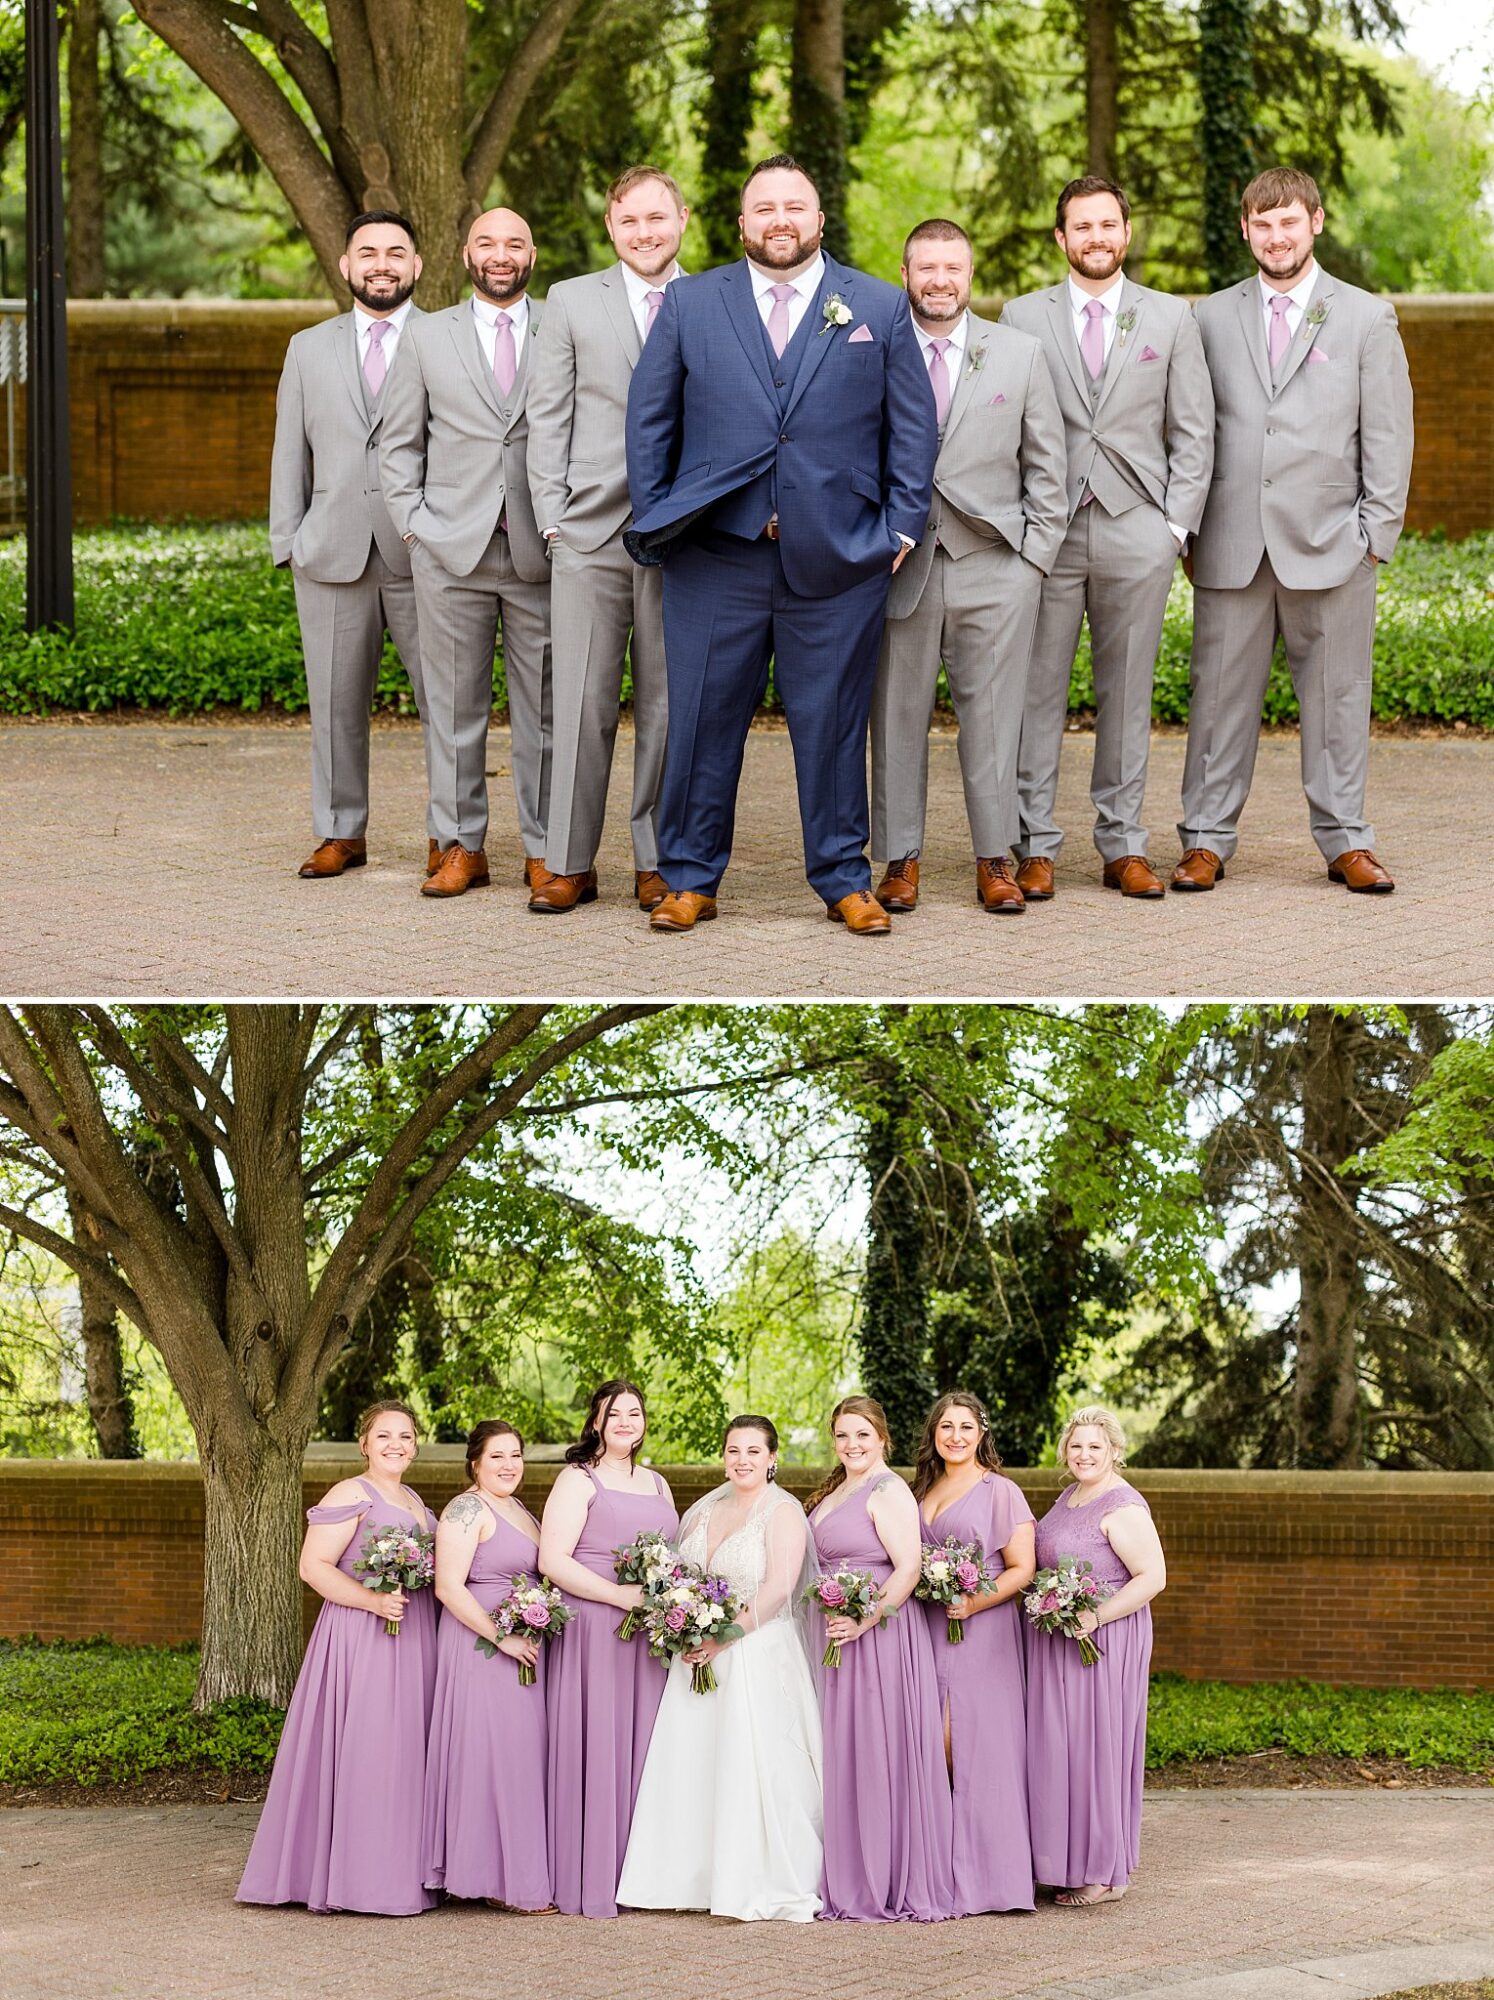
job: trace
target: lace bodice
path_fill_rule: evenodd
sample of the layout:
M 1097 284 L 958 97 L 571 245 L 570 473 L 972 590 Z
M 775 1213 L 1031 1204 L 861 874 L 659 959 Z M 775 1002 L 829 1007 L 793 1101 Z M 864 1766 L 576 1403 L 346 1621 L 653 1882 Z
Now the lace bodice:
M 677 1545 L 683 1558 L 726 1579 L 748 1615 L 744 1621 L 750 1631 L 774 1619 L 793 1616 L 794 1592 L 803 1558 L 807 1531 L 801 1511 L 793 1503 L 759 1507 L 744 1524 L 728 1532 L 708 1561 L 713 1516 L 720 1500 L 700 1509 Z

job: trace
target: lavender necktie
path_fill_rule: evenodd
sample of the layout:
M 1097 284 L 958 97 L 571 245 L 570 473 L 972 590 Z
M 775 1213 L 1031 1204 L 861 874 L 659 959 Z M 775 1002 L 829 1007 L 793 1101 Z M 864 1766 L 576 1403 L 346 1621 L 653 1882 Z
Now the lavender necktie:
M 363 363 L 363 372 L 370 393 L 376 397 L 381 389 L 387 373 L 387 360 L 383 350 L 383 341 L 390 330 L 390 321 L 370 321 L 369 340 Z
M 1087 371 L 1092 381 L 1098 381 L 1104 369 L 1104 344 L 1102 316 L 1105 308 L 1099 299 L 1090 299 L 1085 306 L 1086 322 L 1080 341 L 1080 351 Z
M 494 353 L 494 376 L 501 395 L 507 397 L 513 389 L 517 371 L 515 340 L 511 319 L 507 313 L 501 311 L 496 315 Z
M 928 367 L 929 380 L 934 394 L 938 424 L 942 430 L 948 416 L 951 396 L 951 387 L 945 355 L 953 343 L 947 338 L 931 339 Z
M 646 295 L 647 310 L 642 339 L 645 343 L 652 332 L 663 303 L 665 295 L 663 290 L 650 290 Z
M 777 284 L 771 287 L 771 295 L 774 301 L 767 320 L 767 332 L 776 356 L 781 357 L 789 341 L 789 302 L 794 296 L 794 286 L 787 284 Z
M 1287 295 L 1273 294 L 1271 301 L 1271 319 L 1269 331 L 1269 361 L 1271 370 L 1274 376 L 1290 343 L 1290 330 L 1287 315 L 1291 301 Z

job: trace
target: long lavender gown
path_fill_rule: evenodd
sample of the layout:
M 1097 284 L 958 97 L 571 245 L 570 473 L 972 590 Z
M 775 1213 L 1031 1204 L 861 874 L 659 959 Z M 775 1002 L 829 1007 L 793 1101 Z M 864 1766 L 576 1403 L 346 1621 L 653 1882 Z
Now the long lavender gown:
M 434 1701 L 427 1756 L 422 1844 L 425 1886 L 465 1899 L 490 1898 L 519 1909 L 542 1910 L 552 1902 L 545 1825 L 547 1742 L 545 1699 L 546 1651 L 542 1646 L 533 1686 L 521 1686 L 516 1660 L 480 1653 L 476 1636 L 458 1617 L 447 1615 L 440 1620 Z M 508 1594 L 516 1574 L 538 1575 L 538 1547 L 485 1501 L 493 1515 L 496 1531 L 476 1548 L 466 1584 L 488 1613 Z
M 646 1752 L 666 1680 L 665 1667 L 649 1657 L 641 1634 L 625 1644 L 616 1636 L 623 1616 L 615 1606 L 576 1598 L 576 1616 L 559 1641 L 547 1677 L 549 1851 L 554 1900 L 562 1912 L 599 1918 L 617 1916 L 616 1892 Z M 646 1531 L 675 1536 L 679 1519 L 657 1472 L 655 1494 L 620 1492 L 604 1487 L 590 1468 L 584 1468 L 594 1489 L 574 1558 L 598 1576 L 615 1579 L 613 1551 Z
M 927 1625 L 918 1605 L 912 1603 L 843 1649 L 841 1666 L 820 1672 L 825 1784 L 823 1917 L 865 1921 L 938 1921 L 954 1915 L 951 1799 L 944 1758 L 939 1700 Z M 849 1567 L 868 1572 L 884 1584 L 894 1569 L 867 1509 L 872 1492 L 896 1475 L 888 1472 L 827 1514 L 823 1502 L 810 1519 L 821 1570 Z
M 387 1634 L 379 1598 L 371 1595 L 369 1611 L 323 1601 L 287 1713 L 268 1791 L 236 1900 L 249 1903 L 300 1903 L 317 1912 L 340 1910 L 393 1915 L 416 1914 L 436 1900 L 424 1889 L 420 1840 L 426 1744 L 436 1664 L 436 1606 L 433 1590 L 411 1594 L 397 1637 Z M 359 1522 L 337 1566 L 350 1577 L 368 1530 L 411 1525 L 434 1530 L 435 1518 L 421 1503 L 419 1514 L 385 1500 L 370 1480 L 360 1480 L 368 1498 L 346 1506 L 313 1506 L 306 1517 L 312 1525 Z
M 1027 1771 L 1034 1867 L 1037 1881 L 1054 1886 L 1125 1885 L 1136 1868 L 1139 1852 L 1152 1624 L 1150 1606 L 1102 1627 L 1095 1639 L 1103 1655 L 1093 1667 L 1083 1667 L 1075 1641 L 1026 1627 L 1028 1681 Z M 1066 1491 L 1036 1526 L 1036 1554 L 1040 1570 L 1069 1555 L 1091 1561 L 1097 1578 L 1120 1589 L 1131 1575 L 1102 1533 L 1101 1520 L 1121 1506 L 1148 1504 L 1136 1489 L 1123 1481 L 1082 1506 L 1070 1509 Z
M 961 1643 L 949 1644 L 947 1612 L 941 1605 L 923 1604 L 933 1651 L 941 1719 L 947 1707 L 950 1721 L 954 1821 L 953 1848 L 955 1915 L 1035 1908 L 1025 1761 L 1025 1673 L 1019 1603 L 1015 1599 L 967 1618 Z M 1003 1568 L 1001 1553 L 1018 1525 L 1034 1518 L 1021 1490 L 1007 1478 L 987 1471 L 982 1481 L 922 1528 L 924 1543 L 937 1546 L 952 1536 L 960 1542 L 979 1541 L 993 1571 Z

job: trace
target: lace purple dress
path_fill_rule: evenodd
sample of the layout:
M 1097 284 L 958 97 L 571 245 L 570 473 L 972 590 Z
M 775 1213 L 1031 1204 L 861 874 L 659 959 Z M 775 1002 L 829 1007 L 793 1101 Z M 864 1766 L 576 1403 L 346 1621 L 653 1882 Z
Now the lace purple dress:
M 641 1636 L 625 1643 L 616 1636 L 624 1615 L 614 1606 L 575 1598 L 576 1615 L 557 1644 L 547 1675 L 549 1851 L 555 1902 L 562 1912 L 600 1918 L 617 1916 L 616 1894 L 644 1760 L 666 1680 L 665 1666 L 651 1659 Z M 618 1492 L 602 1485 L 591 1468 L 585 1468 L 594 1490 L 573 1557 L 598 1576 L 615 1579 L 613 1551 L 648 1531 L 674 1537 L 679 1525 L 677 1513 L 657 1472 L 655 1493 Z
M 440 1620 L 434 1702 L 427 1756 L 422 1844 L 425 1885 L 463 1899 L 492 1899 L 518 1909 L 543 1910 L 552 1902 L 546 1832 L 547 1737 L 545 1702 L 547 1651 L 542 1646 L 532 1687 L 520 1685 L 518 1663 L 505 1655 L 484 1655 L 470 1627 L 449 1613 Z M 538 1546 L 479 1495 L 494 1517 L 496 1531 L 476 1548 L 466 1582 L 473 1596 L 490 1613 L 509 1592 L 515 1574 L 539 1575 Z
M 926 1620 L 913 1601 L 843 1650 L 842 1664 L 819 1675 L 824 1741 L 824 1872 L 822 1917 L 866 1921 L 939 1921 L 954 1914 L 951 1798 L 944 1757 L 938 1693 Z M 893 1568 L 867 1509 L 872 1491 L 897 1475 L 888 1471 L 827 1514 L 823 1501 L 810 1519 L 820 1569 L 855 1568 L 886 1582 Z
M 436 1901 L 424 1886 L 420 1840 L 426 1747 L 436 1663 L 436 1599 L 431 1589 L 411 1594 L 397 1638 L 386 1632 L 380 1598 L 370 1593 L 368 1611 L 324 1601 L 314 1626 L 280 1740 L 266 1800 L 237 1895 L 240 1903 L 299 1903 L 316 1912 L 340 1910 L 393 1915 L 416 1914 Z M 435 1519 L 421 1502 L 418 1513 L 385 1500 L 370 1480 L 359 1480 L 368 1497 L 347 1506 L 313 1506 L 306 1515 L 311 1524 L 359 1523 L 337 1565 L 349 1578 L 368 1530 L 415 1525 L 434 1531 Z
M 1138 1865 L 1152 1625 L 1150 1605 L 1103 1627 L 1095 1637 L 1103 1656 L 1093 1667 L 1082 1666 L 1076 1642 L 1064 1636 L 1043 1634 L 1027 1624 L 1027 1772 L 1034 1868 L 1038 1882 L 1058 1887 L 1126 1884 Z M 1069 1555 L 1089 1560 L 1101 1581 L 1120 1589 L 1131 1575 L 1102 1532 L 1101 1521 L 1120 1507 L 1148 1505 L 1137 1489 L 1123 1481 L 1081 1507 L 1069 1508 L 1067 1488 L 1037 1525 L 1036 1550 L 1039 1570 Z

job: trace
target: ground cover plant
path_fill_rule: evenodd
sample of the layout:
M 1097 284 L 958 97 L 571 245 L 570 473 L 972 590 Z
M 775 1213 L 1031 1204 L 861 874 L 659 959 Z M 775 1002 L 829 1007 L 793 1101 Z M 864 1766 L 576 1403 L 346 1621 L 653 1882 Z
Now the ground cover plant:
M 126 525 L 81 532 L 76 541 L 77 628 L 74 636 L 24 634 L 25 550 L 20 539 L 0 547 L 0 715 L 145 709 L 183 716 L 216 710 L 302 712 L 306 693 L 290 573 L 270 567 L 263 523 Z M 1494 728 L 1494 533 L 1454 543 L 1437 537 L 1407 537 L 1380 577 L 1374 704 L 1378 718 Z M 1180 571 L 1171 596 L 1157 669 L 1154 714 L 1159 723 L 1187 721 L 1191 591 Z M 392 648 L 386 648 L 378 704 L 391 713 L 414 713 L 409 685 Z M 1290 680 L 1279 658 L 1265 704 L 1268 723 L 1291 723 L 1298 712 Z M 1078 712 L 1093 708 L 1087 635 L 1074 668 L 1070 706 Z M 501 656 L 495 669 L 495 706 L 506 706 Z

